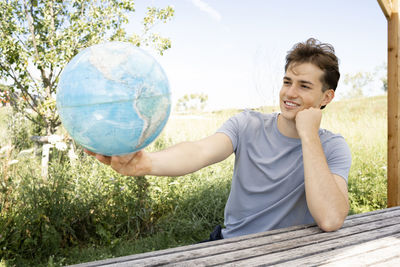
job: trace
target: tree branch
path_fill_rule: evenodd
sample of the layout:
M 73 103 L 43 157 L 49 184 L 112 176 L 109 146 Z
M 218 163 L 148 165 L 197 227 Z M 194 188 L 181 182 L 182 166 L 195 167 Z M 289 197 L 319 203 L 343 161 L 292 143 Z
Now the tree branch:
M 26 0 L 24 1 L 25 7 L 26 19 L 27 19 L 32 39 L 32 42 L 36 58 L 39 62 L 40 59 L 37 42 L 35 34 L 34 20 L 33 11 L 32 7 L 33 7 L 32 1 L 30 1 L 30 8 L 28 11 L 28 6 Z M 44 88 L 47 88 L 48 84 L 48 79 L 45 72 L 43 65 L 42 67 L 38 68 L 40 70 L 43 84 Z
M 8 69 L 6 69 L 0 62 L 0 68 L 8 74 L 12 79 L 16 85 L 19 90 L 21 90 L 21 93 L 25 96 L 27 96 L 32 100 L 33 104 L 33 106 L 28 100 L 28 105 L 36 112 L 37 112 L 36 105 L 37 107 L 37 103 L 36 100 L 35 100 L 18 80 L 14 71 L 11 67 Z
M 50 27 L 51 31 L 50 36 L 50 44 L 52 49 L 55 49 L 54 44 L 54 38 L 53 38 L 55 34 L 55 24 L 54 22 L 55 18 L 54 13 L 54 9 L 53 5 L 54 1 L 53 0 L 49 2 L 50 8 L 51 22 Z
M 54 51 L 56 49 L 54 45 L 54 38 L 56 33 L 55 28 L 55 19 L 54 8 L 53 4 L 54 2 L 53 0 L 49 2 L 50 7 L 51 23 L 50 27 L 51 31 L 50 36 L 50 41 L 51 49 Z M 50 71 L 48 79 L 49 83 L 49 94 L 53 93 L 52 92 L 53 84 L 52 80 L 53 72 L 53 65 L 54 64 L 50 63 Z

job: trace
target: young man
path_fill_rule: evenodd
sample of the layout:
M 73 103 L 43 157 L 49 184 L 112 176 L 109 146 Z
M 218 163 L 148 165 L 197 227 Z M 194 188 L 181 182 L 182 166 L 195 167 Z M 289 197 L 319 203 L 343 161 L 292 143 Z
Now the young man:
M 283 84 L 280 94 L 280 113 L 267 114 L 251 111 L 245 111 L 231 118 L 213 135 L 198 141 L 181 143 L 161 151 L 150 153 L 142 151 L 130 155 L 109 157 L 85 151 L 121 174 L 131 176 L 149 175 L 164 176 L 179 176 L 196 171 L 204 167 L 226 159 L 230 154 L 235 153 L 235 164 L 230 195 L 225 208 L 225 228 L 212 234 L 211 239 L 227 238 L 295 225 L 316 222 L 323 231 L 333 231 L 339 229 L 347 216 L 349 208 L 347 185 L 347 180 L 351 162 L 351 154 L 343 137 L 319 128 L 322 114 L 321 110 L 333 100 L 340 74 L 338 68 L 338 60 L 334 53 L 333 47 L 310 38 L 306 42 L 296 44 L 287 54 Z

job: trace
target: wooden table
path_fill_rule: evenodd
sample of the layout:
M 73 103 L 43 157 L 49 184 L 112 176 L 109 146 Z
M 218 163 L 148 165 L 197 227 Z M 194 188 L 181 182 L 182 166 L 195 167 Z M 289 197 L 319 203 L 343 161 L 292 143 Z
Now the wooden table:
M 75 265 L 77 266 L 158 266 L 162 265 L 179 266 L 247 266 L 269 265 L 280 266 L 313 266 L 317 265 L 334 266 L 400 266 L 400 206 L 351 216 L 347 218 L 342 228 L 335 232 L 324 232 L 314 225 L 302 225 L 223 240 L 180 247 L 158 251 Z

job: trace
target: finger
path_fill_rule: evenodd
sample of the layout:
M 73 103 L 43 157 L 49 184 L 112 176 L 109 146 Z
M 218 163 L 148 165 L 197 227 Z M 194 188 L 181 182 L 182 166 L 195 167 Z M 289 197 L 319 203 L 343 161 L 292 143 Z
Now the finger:
M 113 169 L 122 174 L 125 174 L 125 170 L 127 169 L 134 170 L 135 168 L 135 154 L 128 154 L 130 155 L 116 156 L 112 157 L 111 160 L 110 165 Z
M 109 165 L 111 164 L 111 158 L 110 156 L 106 156 L 98 154 L 95 154 L 96 159 L 100 161 L 100 162 L 104 164 Z
M 85 148 L 83 149 L 86 154 L 87 152 L 87 154 L 92 156 L 96 156 L 96 153 L 93 152 L 88 150 Z
M 123 165 L 127 164 L 131 162 L 135 162 L 140 152 L 135 152 L 130 154 L 120 155 L 114 156 L 113 160 L 118 163 L 122 165 Z
M 138 156 L 142 154 L 143 153 L 137 152 L 129 154 L 126 155 L 114 156 L 111 158 L 111 162 L 110 166 L 116 171 L 124 175 L 133 176 L 131 175 L 136 175 L 138 159 Z
M 114 162 L 120 165 L 123 165 L 127 163 L 131 160 L 132 156 L 130 155 L 117 155 L 112 158 L 112 162 Z

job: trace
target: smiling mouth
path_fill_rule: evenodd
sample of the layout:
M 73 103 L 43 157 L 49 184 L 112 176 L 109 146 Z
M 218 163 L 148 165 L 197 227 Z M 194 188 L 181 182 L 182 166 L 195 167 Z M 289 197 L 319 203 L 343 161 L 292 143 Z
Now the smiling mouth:
M 300 105 L 294 102 L 290 101 L 284 101 L 284 104 L 289 107 L 299 107 Z

